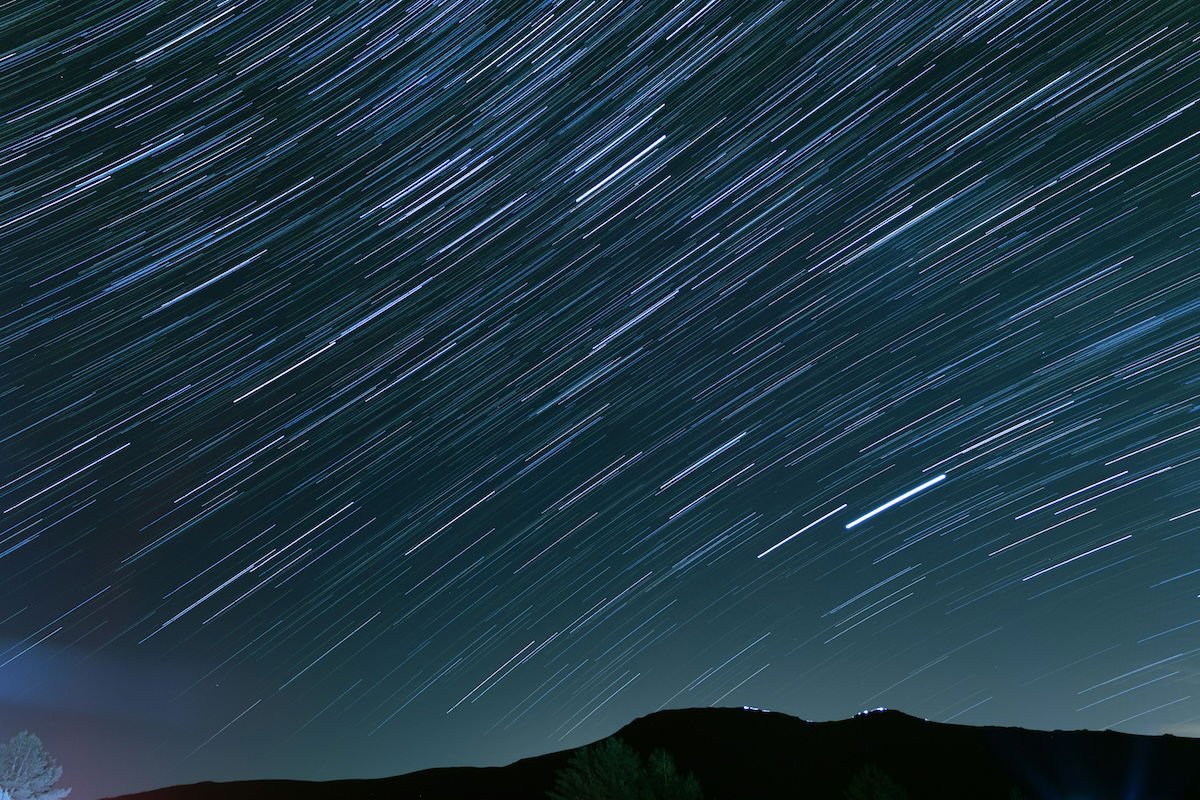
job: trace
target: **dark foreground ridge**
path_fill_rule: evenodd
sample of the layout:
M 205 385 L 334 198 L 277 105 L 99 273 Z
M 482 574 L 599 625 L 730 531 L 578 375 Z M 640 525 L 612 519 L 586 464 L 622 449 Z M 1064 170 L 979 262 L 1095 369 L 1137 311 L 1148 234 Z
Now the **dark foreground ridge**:
M 890 710 L 869 711 L 846 720 L 815 723 L 774 712 L 735 708 L 667 710 L 636 719 L 614 734 L 644 755 L 657 748 L 668 750 L 681 770 L 696 774 L 707 800 L 792 800 L 844 798 L 844 789 L 863 766 L 873 762 L 907 791 L 908 799 L 1009 800 L 1015 789 L 1030 800 L 1200 800 L 1200 739 L 1086 731 L 1043 731 L 998 727 L 979 727 L 931 722 Z M 542 800 L 554 783 L 554 776 L 575 751 L 569 750 L 523 759 L 505 767 L 431 769 L 384 779 L 315 782 L 276 780 L 192 784 L 121 796 L 121 800 L 404 800 Z

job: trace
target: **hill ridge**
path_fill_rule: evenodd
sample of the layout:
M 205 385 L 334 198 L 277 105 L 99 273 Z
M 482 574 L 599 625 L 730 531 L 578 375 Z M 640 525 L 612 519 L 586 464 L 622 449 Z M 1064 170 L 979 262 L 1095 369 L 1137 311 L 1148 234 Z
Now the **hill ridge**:
M 664 709 L 633 719 L 612 734 L 645 755 L 660 747 L 670 752 L 681 769 L 696 774 L 708 800 L 755 798 L 841 797 L 844 786 L 863 765 L 873 762 L 907 789 L 912 800 L 961 799 L 965 794 L 980 800 L 1008 800 L 1014 788 L 1035 800 L 1077 795 L 1093 800 L 1123 800 L 1128 797 L 1162 800 L 1200 800 L 1200 740 L 1166 735 L 1149 736 L 1108 731 L 1046 731 L 1004 726 L 975 726 L 929 721 L 895 709 L 870 709 L 845 719 L 814 723 L 782 712 L 746 707 Z M 386 778 L 319 781 L 274 780 L 195 783 L 106 798 L 110 800 L 392 800 L 415 797 L 433 800 L 530 800 L 543 797 L 576 748 L 527 757 L 504 766 L 433 768 Z

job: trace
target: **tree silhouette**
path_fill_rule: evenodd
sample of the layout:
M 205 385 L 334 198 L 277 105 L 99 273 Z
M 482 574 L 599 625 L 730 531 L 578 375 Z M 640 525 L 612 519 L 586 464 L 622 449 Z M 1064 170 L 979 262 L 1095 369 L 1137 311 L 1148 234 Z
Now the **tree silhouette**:
M 862 768 L 853 776 L 844 793 L 846 800 L 906 800 L 908 793 L 875 763 L 869 763 Z
M 702 794 L 698 781 L 691 772 L 681 776 L 671 756 L 665 750 L 657 749 L 650 755 L 648 766 L 648 773 L 650 796 L 654 800 L 701 800 Z
M 53 784 L 61 777 L 62 769 L 45 749 L 39 737 L 27 731 L 22 731 L 5 744 L 0 744 L 0 790 L 8 795 L 13 800 L 60 800 L 69 794 L 70 788 L 54 788 Z
M 648 764 L 644 764 L 637 752 L 619 738 L 611 737 L 576 752 L 556 775 L 555 786 L 548 794 L 550 800 L 702 800 L 701 788 L 692 774 L 680 775 L 671 756 L 663 750 L 657 750 L 650 756 Z

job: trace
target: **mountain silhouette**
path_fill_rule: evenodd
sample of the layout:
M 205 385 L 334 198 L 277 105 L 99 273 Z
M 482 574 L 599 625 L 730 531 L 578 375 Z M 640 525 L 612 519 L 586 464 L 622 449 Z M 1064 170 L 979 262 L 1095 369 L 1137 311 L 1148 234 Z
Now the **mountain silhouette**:
M 680 770 L 695 773 L 708 800 L 840 799 L 855 773 L 873 763 L 907 791 L 910 800 L 1009 800 L 1015 788 L 1030 800 L 1200 800 L 1200 739 L 1088 731 L 1043 731 L 1006 727 L 981 727 L 932 722 L 883 708 L 838 721 L 809 722 L 781 713 L 743 708 L 702 708 L 662 711 L 636 719 L 613 734 L 644 755 L 659 747 L 669 751 Z M 315 782 L 278 780 L 197 783 L 120 796 L 119 800 L 404 800 L 541 800 L 575 749 L 523 759 L 503 767 L 429 769 L 389 778 Z

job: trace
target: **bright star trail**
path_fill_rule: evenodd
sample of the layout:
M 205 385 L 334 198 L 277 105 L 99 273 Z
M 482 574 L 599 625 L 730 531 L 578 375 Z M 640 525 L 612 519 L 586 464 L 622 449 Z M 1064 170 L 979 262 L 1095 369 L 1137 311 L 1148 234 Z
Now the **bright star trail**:
M 207 779 L 375 777 L 435 766 L 497 764 L 594 740 L 657 708 L 744 704 L 824 720 L 883 705 L 938 721 L 1200 735 L 1200 548 L 1200 18 L 1189 1 L 957 0 L 850 2 L 394 0 L 123 0 L 104 3 L 11 3 L 1 11 L 0 359 L 0 720 L 40 733 L 80 798 Z
M 944 480 L 947 476 L 943 474 L 930 479 L 873 509 L 865 514 L 844 525 L 846 529 L 851 529 L 911 497 Z

